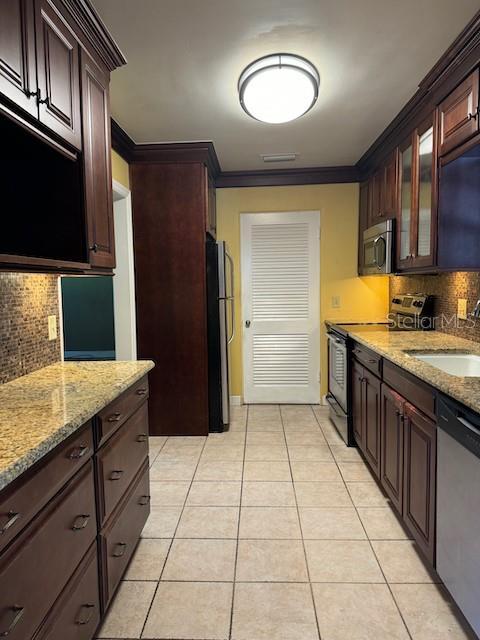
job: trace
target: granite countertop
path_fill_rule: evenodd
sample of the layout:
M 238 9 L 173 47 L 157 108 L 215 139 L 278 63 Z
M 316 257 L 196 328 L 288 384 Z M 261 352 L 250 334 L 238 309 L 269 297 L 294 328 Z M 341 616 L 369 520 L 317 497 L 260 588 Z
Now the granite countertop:
M 350 337 L 388 359 L 447 395 L 457 400 L 480 414 L 480 377 L 460 377 L 448 374 L 432 366 L 413 357 L 411 353 L 416 351 L 449 352 L 453 351 L 480 355 L 480 343 L 475 342 L 436 331 L 374 331 L 370 330 L 362 332 L 361 328 L 356 327 L 354 331 L 348 332 Z
M 154 362 L 147 361 L 67 362 L 54 364 L 0 386 L 0 490 L 24 472 L 101 410 L 154 367 Z

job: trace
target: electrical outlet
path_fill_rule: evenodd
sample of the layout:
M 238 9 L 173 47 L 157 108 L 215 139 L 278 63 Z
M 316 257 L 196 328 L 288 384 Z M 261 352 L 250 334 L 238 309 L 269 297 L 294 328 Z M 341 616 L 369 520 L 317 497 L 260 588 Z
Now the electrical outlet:
M 337 309 L 341 307 L 341 301 L 340 296 L 332 296 L 331 304 L 332 308 L 336 308 Z
M 457 315 L 458 319 L 465 320 L 467 319 L 467 300 L 465 299 L 460 299 L 459 297 L 457 304 Z
M 52 315 L 48 316 L 48 337 L 50 341 L 53 340 L 57 339 L 57 320 L 55 315 Z

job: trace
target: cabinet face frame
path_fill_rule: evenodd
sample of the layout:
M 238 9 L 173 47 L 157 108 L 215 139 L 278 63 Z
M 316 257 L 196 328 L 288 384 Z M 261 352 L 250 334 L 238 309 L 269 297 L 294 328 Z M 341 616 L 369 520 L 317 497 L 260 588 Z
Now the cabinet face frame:
M 378 479 L 380 476 L 380 468 L 381 446 L 380 438 L 381 420 L 381 381 L 371 373 L 364 369 L 363 386 L 363 451 L 365 456 L 369 462 L 372 470 Z
M 382 384 L 381 393 L 381 453 L 380 460 L 381 464 L 380 481 L 382 486 L 399 513 L 403 515 L 403 490 L 404 476 L 403 472 L 404 462 L 404 408 L 405 402 L 404 398 L 384 384 Z M 387 425 L 388 415 L 387 407 L 389 403 L 395 409 L 395 425 Z M 396 454 L 395 470 L 387 466 L 387 451 L 390 447 L 390 454 Z M 395 471 L 396 478 L 392 479 L 392 471 Z M 394 442 L 391 441 L 393 436 Z

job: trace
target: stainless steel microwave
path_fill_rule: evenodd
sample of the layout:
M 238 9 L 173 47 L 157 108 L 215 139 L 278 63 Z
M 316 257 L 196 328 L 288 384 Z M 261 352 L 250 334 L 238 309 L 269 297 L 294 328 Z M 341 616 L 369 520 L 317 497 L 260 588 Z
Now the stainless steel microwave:
M 362 262 L 360 271 L 362 275 L 382 275 L 392 273 L 394 260 L 393 261 L 394 241 L 394 219 L 388 219 L 365 230 L 363 234 Z

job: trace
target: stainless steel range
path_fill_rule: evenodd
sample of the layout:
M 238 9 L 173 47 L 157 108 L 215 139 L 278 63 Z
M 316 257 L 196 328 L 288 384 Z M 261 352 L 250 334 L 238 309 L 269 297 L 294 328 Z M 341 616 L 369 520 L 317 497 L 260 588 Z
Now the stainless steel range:
M 429 330 L 434 329 L 433 304 L 433 297 L 422 294 L 402 294 L 394 297 L 391 301 L 388 319 L 385 323 L 366 324 L 330 324 L 327 332 L 329 353 L 329 370 L 328 375 L 329 387 L 326 399 L 330 407 L 330 418 L 348 446 L 355 446 L 352 419 L 352 405 L 350 383 L 351 372 L 349 368 L 351 343 L 349 333 L 356 330 L 369 331 L 398 331 Z

